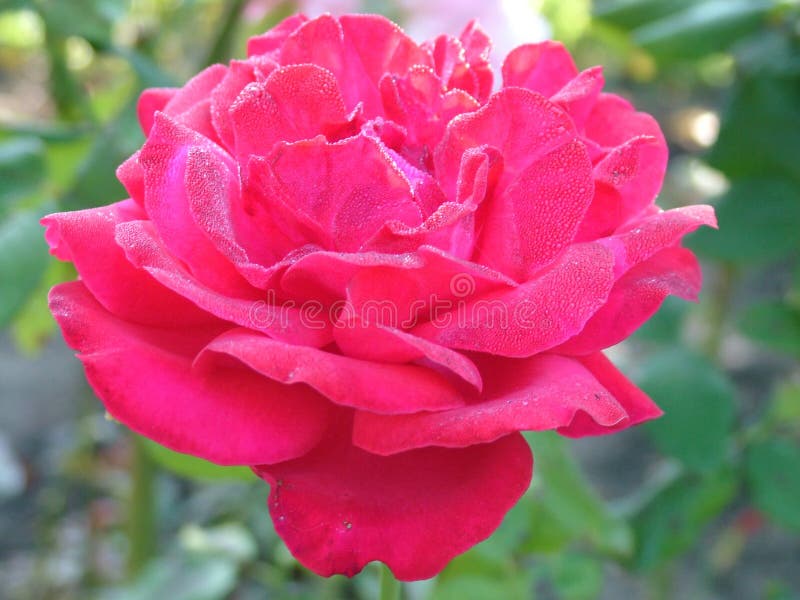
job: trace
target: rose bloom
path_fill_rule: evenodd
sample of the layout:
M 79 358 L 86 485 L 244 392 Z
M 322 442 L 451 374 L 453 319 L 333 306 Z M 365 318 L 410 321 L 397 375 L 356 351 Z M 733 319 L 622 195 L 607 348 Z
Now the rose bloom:
M 472 22 L 458 38 L 441 36 L 420 46 L 382 16 L 292 17 L 248 43 L 248 59 L 209 67 L 179 89 L 150 89 L 142 94 L 137 111 L 147 142 L 117 171 L 131 198 L 108 206 L 47 216 L 45 234 L 55 256 L 74 263 L 81 279 L 54 287 L 49 300 L 68 344 L 77 351 L 92 386 L 114 419 L 167 447 L 224 465 L 248 465 L 271 486 L 268 505 L 276 530 L 299 561 L 320 575 L 358 573 L 368 561 L 383 560 L 402 581 L 432 577 L 452 558 L 489 536 L 530 484 L 533 458 L 520 430 L 554 430 L 571 437 L 610 433 L 658 416 L 661 411 L 600 352 L 625 338 L 655 312 L 667 294 L 695 299 L 701 282 L 697 260 L 679 244 L 683 235 L 714 220 L 712 209 L 702 205 L 663 212 L 653 203 L 665 171 L 668 150 L 657 123 L 618 96 L 601 92 L 603 77 L 600 67 L 579 72 L 561 44 L 548 42 L 517 47 L 505 59 L 497 92 L 488 60 L 490 39 Z

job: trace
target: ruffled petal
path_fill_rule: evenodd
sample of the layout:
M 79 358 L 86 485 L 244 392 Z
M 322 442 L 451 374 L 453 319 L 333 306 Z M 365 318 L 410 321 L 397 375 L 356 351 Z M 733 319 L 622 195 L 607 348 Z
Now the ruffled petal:
M 561 353 L 579 355 L 593 353 L 623 341 L 656 312 L 668 295 L 675 295 L 688 300 L 696 300 L 702 281 L 700 266 L 692 253 L 684 248 L 666 248 L 626 272 L 615 284 L 606 302 L 588 322 L 580 333 L 554 350 Z
M 249 287 L 227 258 L 220 253 L 197 225 L 191 214 L 186 185 L 187 178 L 204 178 L 204 173 L 187 173 L 187 162 L 190 148 L 198 146 L 218 155 L 225 162 L 223 150 L 195 132 L 176 123 L 162 113 L 157 113 L 154 126 L 139 156 L 139 162 L 144 170 L 146 211 L 171 253 L 188 265 L 194 275 L 206 283 L 221 291 L 234 294 Z M 235 170 L 231 164 L 229 171 Z
M 598 352 L 578 359 L 592 374 L 613 396 L 622 407 L 628 416 L 615 424 L 607 425 L 592 419 L 587 411 L 578 413 L 570 424 L 557 430 L 562 435 L 575 438 L 591 435 L 601 435 L 613 433 L 661 416 L 663 412 L 646 394 L 627 379 L 603 354 Z
M 385 326 L 374 322 L 358 318 L 348 319 L 346 326 L 334 328 L 334 337 L 338 347 L 348 356 L 371 361 L 394 363 L 407 363 L 414 362 L 430 366 L 446 373 L 453 373 L 480 393 L 483 386 L 480 372 L 473 362 L 465 355 L 392 327 Z
M 262 184 L 265 201 L 279 202 L 299 214 L 298 219 L 315 225 L 319 236 L 325 236 L 325 248 L 348 252 L 356 251 L 391 218 L 411 226 L 421 224 L 421 213 L 414 200 L 409 182 L 377 141 L 365 135 L 359 135 L 331 145 L 321 137 L 305 142 L 279 143 L 265 165 L 270 170 Z
M 418 580 L 433 577 L 454 557 L 489 536 L 499 525 L 503 517 L 528 488 L 532 471 L 532 457 L 525 440 L 517 433 L 494 442 L 462 449 L 423 449 L 381 458 L 352 446 L 348 428 L 344 428 L 306 457 L 278 465 L 258 467 L 255 472 L 271 484 L 269 507 L 276 530 L 298 560 L 319 575 L 343 574 L 353 576 L 372 560 L 384 561 L 399 580 Z
M 707 205 L 693 205 L 660 212 L 631 224 L 633 228 L 612 236 L 597 241 L 611 250 L 615 257 L 615 274 L 619 276 L 635 265 L 645 260 L 660 250 L 674 245 L 685 235 L 704 225 L 713 227 L 717 226 L 713 208 Z
M 464 296 L 453 309 L 439 314 L 432 320 L 414 328 L 413 333 L 447 347 L 510 357 L 528 357 L 553 347 L 580 332 L 589 318 L 604 305 L 614 282 L 612 253 L 598 244 L 576 244 L 568 247 L 555 263 L 543 274 L 514 288 Z
M 295 14 L 288 17 L 262 35 L 251 37 L 247 43 L 247 53 L 248 57 L 268 56 L 279 56 L 279 51 L 290 35 L 296 31 L 300 26 L 309 21 L 309 18 L 303 14 Z
M 328 402 L 307 388 L 288 388 L 260 376 L 239 364 L 221 363 L 203 371 L 191 368 L 193 355 L 220 330 L 153 328 L 124 322 L 103 309 L 80 282 L 57 285 L 50 293 L 50 308 L 60 325 L 67 343 L 78 352 L 90 383 L 112 416 L 134 430 L 174 450 L 226 465 L 249 465 L 289 460 L 303 455 L 314 447 L 322 436 L 328 422 Z
M 292 142 L 311 138 L 342 127 L 348 116 L 336 79 L 330 71 L 312 64 L 281 67 L 272 72 L 265 81 L 246 85 L 230 109 L 234 130 L 236 153 L 241 163 L 251 155 L 267 156 L 277 142 Z
M 382 115 L 382 111 L 378 83 L 385 74 L 403 74 L 416 64 L 430 66 L 430 57 L 402 32 L 400 28 L 386 18 L 376 15 L 345 15 L 337 20 L 328 14 L 305 23 L 288 38 L 281 51 L 281 63 L 285 65 L 310 63 L 326 68 L 337 78 L 348 110 L 352 110 L 361 102 L 368 119 Z
M 461 406 L 465 403 L 460 393 L 447 379 L 432 369 L 417 365 L 380 363 L 343 356 L 313 348 L 287 344 L 250 331 L 238 329 L 224 333 L 206 346 L 204 353 L 222 353 L 235 357 L 254 370 L 278 382 L 285 384 L 305 383 L 337 404 L 378 413 L 401 414 L 426 410 L 439 410 Z
M 502 272 L 522 282 L 549 263 L 572 241 L 593 196 L 592 165 L 584 145 L 575 139 L 537 160 L 527 167 L 504 193 L 495 196 L 484 209 L 484 217 L 477 250 L 478 262 Z
M 151 223 L 146 221 L 133 221 L 119 224 L 116 229 L 116 239 L 129 261 L 138 267 L 142 268 L 163 285 L 219 318 L 244 327 L 260 331 L 276 339 L 291 343 L 320 347 L 332 342 L 331 324 L 323 323 L 322 327 L 309 327 L 304 323 L 302 311 L 293 304 L 279 304 L 275 298 L 252 289 L 248 295 L 231 296 L 220 293 L 205 285 L 194 277 L 170 254 L 154 230 Z
M 136 267 L 128 261 L 123 251 L 115 241 L 115 228 L 118 223 L 144 218 L 144 213 L 138 205 L 129 199 L 108 206 L 63 213 L 50 214 L 41 220 L 46 229 L 45 236 L 52 254 L 61 260 L 73 262 L 83 282 L 95 297 L 107 310 L 124 319 L 150 325 L 178 325 L 189 326 L 214 321 L 212 316 L 158 282 L 144 270 Z
M 462 156 L 468 149 L 490 146 L 500 151 L 504 162 L 503 177 L 507 184 L 512 182 L 523 169 L 559 147 L 571 141 L 576 135 L 572 121 L 562 109 L 539 94 L 519 88 L 507 88 L 493 95 L 486 104 L 476 111 L 458 116 L 449 123 L 444 136 L 434 155 L 435 173 L 448 199 L 455 199 Z
M 524 359 L 483 358 L 478 362 L 487 384 L 480 401 L 461 408 L 407 415 L 378 415 L 366 412 L 356 412 L 353 439 L 354 444 L 372 453 L 386 455 L 429 446 L 460 448 L 494 441 L 513 432 L 548 430 L 568 426 L 581 411 L 592 421 L 603 427 L 614 426 L 629 417 L 624 409 L 606 388 L 576 359 L 546 354 Z
M 547 97 L 551 96 L 560 90 L 577 75 L 578 71 L 568 51 L 560 42 L 552 41 L 545 41 L 540 43 L 522 45 L 511 51 L 506 58 L 502 66 L 503 87 L 513 86 L 526 88 L 537 92 Z

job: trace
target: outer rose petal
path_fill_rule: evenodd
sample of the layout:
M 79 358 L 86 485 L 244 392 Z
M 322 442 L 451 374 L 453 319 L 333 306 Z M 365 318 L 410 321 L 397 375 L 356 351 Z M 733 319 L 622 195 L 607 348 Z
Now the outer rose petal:
M 194 176 L 186 171 L 190 147 L 200 146 L 223 157 L 224 153 L 220 148 L 195 132 L 176 123 L 162 113 L 157 113 L 154 126 L 141 152 L 139 161 L 143 168 L 145 180 L 145 206 L 149 217 L 172 254 L 186 263 L 194 275 L 216 289 L 233 294 L 245 290 L 248 286 L 227 258 L 220 253 L 197 225 L 191 215 L 185 180 Z
M 417 580 L 433 577 L 454 557 L 489 536 L 528 487 L 532 470 L 532 457 L 525 440 L 516 433 L 490 444 L 477 445 L 463 449 L 422 449 L 387 457 L 375 456 L 352 446 L 345 428 L 304 458 L 276 465 L 257 467 L 255 472 L 272 485 L 268 506 L 277 531 L 297 559 L 319 575 L 327 576 L 339 573 L 352 577 L 373 559 L 385 562 L 399 580 Z
M 650 161 L 654 161 L 652 168 L 664 171 L 667 160 L 667 149 L 663 134 L 656 120 L 649 114 L 635 111 L 634 107 L 626 100 L 614 94 L 602 93 L 587 119 L 585 133 L 586 137 L 594 142 L 607 151 L 626 143 L 631 139 L 641 136 L 647 136 L 654 137 L 661 142 L 659 152 L 655 152 L 643 159 L 645 165 Z
M 334 329 L 334 335 L 337 345 L 345 355 L 366 360 L 393 363 L 406 363 L 415 362 L 434 366 L 456 375 L 474 387 L 479 393 L 482 389 L 483 384 L 479 370 L 471 360 L 462 354 L 395 328 L 369 323 L 359 319 L 352 319 L 346 327 L 338 327 Z
M 354 424 L 353 443 L 370 452 L 385 455 L 428 446 L 451 447 L 465 447 L 496 440 L 513 432 L 525 430 L 547 430 L 568 426 L 581 411 L 592 421 L 603 427 L 613 426 L 629 418 L 622 406 L 578 360 L 554 355 L 539 355 L 528 359 L 508 359 L 486 358 L 479 362 L 486 381 L 486 387 L 480 401 L 461 408 L 408 415 L 378 415 L 357 411 Z
M 328 403 L 308 388 L 288 388 L 265 379 L 239 364 L 220 364 L 216 368 L 200 372 L 191 367 L 194 353 L 219 330 L 168 330 L 135 325 L 117 319 L 99 305 L 79 281 L 56 286 L 50 293 L 50 308 L 61 326 L 67 343 L 78 352 L 91 385 L 113 416 L 136 431 L 176 451 L 196 455 L 216 463 L 247 465 L 283 461 L 303 455 L 317 443 L 328 424 Z
M 219 293 L 198 281 L 177 261 L 167 251 L 153 229 L 152 224 L 146 221 L 133 221 L 120 224 L 116 231 L 117 242 L 124 250 L 128 259 L 135 265 L 145 270 L 162 284 L 219 318 L 241 326 L 261 331 L 274 338 L 291 343 L 320 347 L 330 343 L 332 337 L 329 324 L 324 323 L 322 328 L 310 328 L 306 326 L 298 309 L 292 306 L 279 306 L 262 299 L 255 290 L 248 296 L 229 297 Z
M 682 237 L 703 225 L 717 227 L 713 208 L 707 205 L 694 205 L 656 213 L 630 224 L 631 229 L 597 241 L 608 248 L 615 254 L 615 273 L 619 276 L 635 265 L 645 260 L 663 248 L 675 245 Z
M 83 282 L 102 305 L 117 316 L 140 323 L 154 325 L 180 325 L 189 326 L 214 321 L 213 317 L 190 302 L 159 283 L 144 270 L 136 267 L 127 260 L 123 251 L 115 242 L 115 228 L 118 223 L 143 218 L 144 214 L 140 207 L 129 199 L 108 206 L 64 213 L 51 214 L 42 219 L 42 224 L 47 228 L 45 236 L 51 248 L 51 253 L 61 260 L 73 262 Z
M 596 244 L 580 244 L 569 246 L 556 263 L 540 276 L 511 289 L 465 298 L 453 310 L 415 328 L 412 333 L 451 348 L 475 351 L 510 357 L 527 357 L 549 349 L 578 333 L 593 314 L 603 306 L 613 285 L 613 259 L 611 253 Z
M 588 413 L 578 413 L 572 423 L 557 430 L 560 434 L 570 437 L 581 437 L 591 435 L 600 435 L 612 433 L 626 428 L 661 416 L 663 412 L 647 395 L 629 381 L 602 353 L 596 353 L 579 359 L 583 364 L 614 397 L 621 405 L 627 414 L 626 418 L 615 424 L 607 426 L 590 419 Z
M 137 114 L 141 128 L 146 137 L 149 133 L 154 123 L 155 113 L 163 110 L 166 105 L 179 90 L 176 88 L 150 88 L 143 91 L 137 102 Z
M 256 371 L 283 384 L 305 383 L 337 404 L 380 413 L 398 414 L 428 410 L 440 410 L 464 405 L 463 397 L 446 378 L 431 369 L 414 365 L 388 364 L 351 358 L 312 348 L 283 343 L 244 329 L 227 331 L 207 345 L 203 352 L 226 354 L 235 357 Z
M 615 284 L 607 301 L 587 323 L 580 333 L 555 349 L 558 353 L 573 354 L 589 354 L 617 344 L 628 337 L 656 312 L 665 298 L 671 294 L 690 300 L 696 300 L 701 284 L 700 266 L 692 253 L 684 248 L 666 248 L 628 271 Z
M 273 53 L 280 49 L 290 35 L 296 31 L 300 26 L 308 21 L 308 17 L 302 14 L 295 14 L 285 19 L 264 34 L 250 38 L 247 43 L 247 56 L 251 57 Z

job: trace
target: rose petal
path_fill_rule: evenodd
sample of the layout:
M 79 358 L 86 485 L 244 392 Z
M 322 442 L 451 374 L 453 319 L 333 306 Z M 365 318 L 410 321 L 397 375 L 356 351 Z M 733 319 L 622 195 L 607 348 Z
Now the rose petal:
M 281 51 L 281 64 L 315 64 L 332 72 L 337 79 L 347 107 L 351 110 L 361 103 L 368 119 L 382 114 L 378 83 L 385 73 L 403 74 L 415 64 L 430 66 L 430 57 L 405 35 L 399 27 L 387 19 L 377 15 L 346 15 L 336 19 L 327 14 L 303 24 L 288 38 Z
M 593 353 L 616 344 L 627 338 L 658 310 L 666 296 L 671 294 L 690 300 L 695 300 L 700 289 L 702 278 L 699 264 L 691 252 L 682 248 L 666 248 L 630 269 L 616 282 L 606 302 L 588 322 L 580 333 L 557 348 L 557 352 L 577 355 Z
M 273 196 L 318 226 L 318 231 L 328 238 L 324 243 L 327 248 L 347 252 L 358 251 L 364 242 L 375 234 L 388 219 L 395 219 L 413 227 L 421 222 L 420 212 L 413 198 L 409 183 L 378 142 L 363 134 L 334 144 L 328 143 L 322 138 L 304 142 L 278 144 L 268 163 L 272 177 L 263 183 L 266 197 Z
M 299 561 L 323 577 L 335 574 L 356 575 L 370 560 L 384 561 L 399 580 L 417 580 L 434 576 L 454 557 L 490 535 L 499 525 L 504 515 L 528 488 L 532 469 L 530 450 L 522 437 L 516 433 L 493 443 L 462 449 L 423 449 L 386 457 L 372 455 L 352 446 L 345 428 L 303 459 L 272 466 L 257 467 L 256 473 L 271 484 L 269 507 L 276 530 Z
M 150 325 L 180 325 L 189 326 L 214 321 L 213 317 L 185 299 L 163 286 L 145 271 L 132 265 L 115 241 L 115 228 L 118 223 L 144 218 L 144 214 L 140 207 L 129 199 L 104 207 L 48 215 L 40 221 L 46 228 L 45 236 L 50 246 L 52 254 L 61 260 L 73 262 L 84 284 L 107 310 L 124 319 Z
M 306 388 L 288 388 L 268 380 L 239 365 L 223 364 L 202 372 L 191 369 L 193 354 L 216 332 L 193 329 L 167 330 L 128 323 L 114 317 L 99 305 L 80 282 L 57 285 L 50 293 L 50 308 L 63 330 L 67 343 L 78 352 L 90 383 L 113 417 L 136 431 L 176 451 L 195 455 L 220 464 L 243 465 L 283 461 L 302 456 L 318 443 L 328 422 L 328 402 Z
M 219 318 L 241 326 L 261 331 L 273 338 L 290 343 L 320 347 L 330 343 L 332 336 L 330 326 L 309 328 L 305 325 L 300 310 L 292 304 L 283 305 L 277 304 L 277 299 L 252 290 L 249 296 L 229 296 L 217 292 L 196 279 L 179 263 L 169 253 L 148 221 L 133 221 L 119 224 L 116 230 L 116 241 L 123 249 L 128 259 L 136 266 L 144 269 L 163 285 Z
M 203 352 L 222 353 L 235 357 L 254 370 L 278 382 L 285 384 L 305 383 L 337 404 L 380 413 L 399 414 L 424 410 L 439 410 L 463 405 L 464 401 L 460 393 L 444 377 L 433 370 L 422 366 L 378 363 L 334 354 L 326 351 L 276 341 L 250 331 L 238 329 L 227 332 L 210 342 Z
M 247 85 L 230 108 L 234 131 L 236 152 L 241 162 L 251 155 L 268 155 L 276 143 L 310 139 L 331 129 L 339 128 L 347 119 L 347 112 L 335 77 L 326 69 L 310 64 L 281 67 L 273 71 L 265 81 Z
M 598 352 L 578 359 L 614 397 L 620 404 L 628 416 L 615 424 L 607 425 L 592 419 L 587 412 L 579 412 L 569 425 L 558 430 L 560 434 L 569 437 L 583 437 L 589 435 L 601 435 L 615 432 L 661 416 L 663 412 L 647 395 L 629 381 L 603 354 Z
M 152 128 L 156 112 L 163 111 L 168 102 L 174 97 L 179 88 L 149 88 L 142 92 L 137 102 L 137 114 L 140 126 L 145 136 L 147 136 Z
M 485 215 L 478 244 L 478 262 L 502 272 L 519 281 L 524 281 L 541 268 L 549 263 L 571 242 L 592 199 L 593 191 L 592 166 L 585 146 L 577 140 L 565 144 L 529 165 L 503 194 L 497 195 L 483 207 Z
M 203 177 L 203 173 L 187 174 L 186 166 L 190 147 L 201 146 L 222 157 L 225 153 L 217 146 L 198 134 L 176 123 L 162 113 L 157 113 L 154 126 L 140 154 L 139 161 L 144 171 L 145 183 L 145 206 L 149 217 L 172 254 L 186 263 L 194 275 L 209 285 L 224 292 L 234 294 L 244 291 L 248 286 L 227 258 L 220 253 L 196 224 L 189 209 L 186 187 L 187 177 Z M 232 164 L 228 172 L 235 172 Z
M 516 48 L 509 53 L 502 65 L 503 87 L 515 86 L 530 89 L 548 97 L 559 91 L 579 73 L 569 53 L 560 42 L 550 41 L 545 41 L 540 43 L 523 45 Z
M 632 229 L 597 241 L 611 250 L 615 257 L 615 274 L 619 276 L 635 265 L 645 260 L 663 248 L 675 245 L 682 237 L 703 225 L 717 227 L 713 207 L 706 205 L 693 205 L 660 212 L 634 223 Z
M 300 26 L 309 21 L 308 17 L 302 14 L 295 14 L 288 17 L 262 35 L 252 37 L 248 40 L 247 47 L 247 53 L 248 57 L 254 57 L 264 55 L 271 55 L 280 49 L 291 34 L 295 32 Z
M 456 199 L 457 181 L 463 154 L 469 149 L 490 146 L 500 151 L 504 161 L 504 180 L 510 184 L 523 169 L 560 146 L 571 141 L 576 135 L 572 121 L 562 109 L 539 94 L 519 88 L 507 88 L 493 95 L 486 104 L 476 111 L 460 115 L 449 123 L 444 136 L 434 155 L 435 173 L 448 199 Z
M 613 285 L 613 258 L 608 250 L 596 244 L 578 244 L 568 247 L 558 260 L 543 274 L 514 288 L 466 297 L 450 311 L 437 315 L 436 319 L 418 326 L 412 332 L 416 335 L 454 349 L 467 350 L 511 357 L 526 357 L 547 350 L 578 333 L 593 314 L 603 306 Z
M 334 328 L 334 337 L 338 347 L 348 356 L 373 361 L 396 363 L 407 363 L 414 362 L 431 365 L 456 375 L 480 392 L 483 385 L 479 370 L 471 360 L 462 354 L 395 328 L 389 327 L 359 318 L 355 318 L 348 321 L 347 325 Z
M 614 398 L 578 360 L 554 355 L 540 355 L 525 359 L 504 359 L 487 357 L 478 361 L 487 385 L 480 401 L 461 408 L 405 415 L 380 415 L 357 411 L 354 423 L 353 444 L 370 452 L 386 455 L 429 446 L 460 448 L 494 441 L 513 432 L 550 430 L 569 425 L 581 410 L 593 421 L 609 428 L 627 418 L 626 412 Z

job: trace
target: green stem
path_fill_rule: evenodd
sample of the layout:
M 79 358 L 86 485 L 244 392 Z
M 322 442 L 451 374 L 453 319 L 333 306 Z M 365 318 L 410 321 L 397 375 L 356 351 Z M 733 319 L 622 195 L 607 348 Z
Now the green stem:
M 154 554 L 156 549 L 156 528 L 154 486 L 154 476 L 155 468 L 145 449 L 143 440 L 138 436 L 134 435 L 133 442 L 133 453 L 131 469 L 131 486 L 128 511 L 128 522 L 130 546 L 130 551 L 128 561 L 128 573 L 132 577 L 139 573 L 143 567 Z
M 704 346 L 706 354 L 714 360 L 718 360 L 724 333 L 724 327 L 728 314 L 731 300 L 737 277 L 737 272 L 734 266 L 725 263 L 721 268 L 711 294 L 708 317 L 709 329 Z
M 380 600 L 401 600 L 402 592 L 402 583 L 396 580 L 391 572 L 385 565 L 380 565 Z

